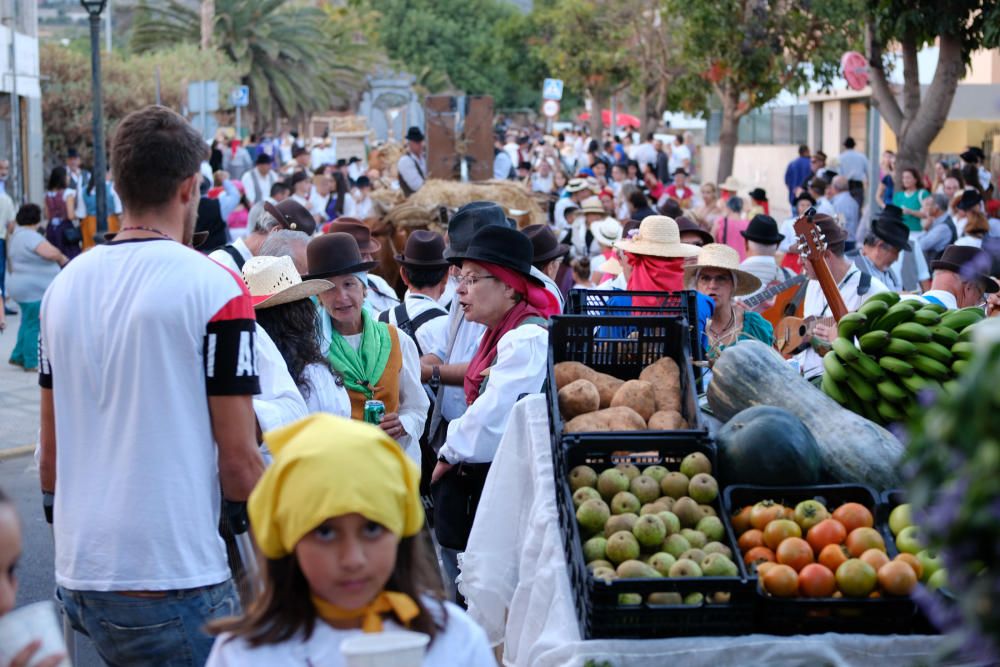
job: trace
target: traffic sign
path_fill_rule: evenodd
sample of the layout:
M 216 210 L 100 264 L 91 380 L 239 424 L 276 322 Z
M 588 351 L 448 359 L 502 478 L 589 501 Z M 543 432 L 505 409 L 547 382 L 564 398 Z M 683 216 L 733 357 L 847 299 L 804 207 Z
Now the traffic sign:
M 560 109 L 560 105 L 558 101 L 550 99 L 543 101 L 542 112 L 546 117 L 553 118 L 558 116 Z
M 192 113 L 211 112 L 219 110 L 219 92 L 218 81 L 194 81 L 189 83 L 188 88 L 188 110 Z
M 563 94 L 563 89 L 564 85 L 562 80 L 558 79 L 550 79 L 548 78 L 544 80 L 543 89 L 543 100 L 553 100 L 557 101 L 562 99 Z
M 233 89 L 230 94 L 231 103 L 236 107 L 245 107 L 249 106 L 249 87 L 244 84 Z

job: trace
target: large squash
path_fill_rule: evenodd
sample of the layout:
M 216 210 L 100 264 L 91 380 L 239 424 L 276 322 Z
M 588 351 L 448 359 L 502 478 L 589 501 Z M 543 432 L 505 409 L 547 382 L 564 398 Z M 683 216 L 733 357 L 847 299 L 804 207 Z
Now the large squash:
M 800 419 L 786 409 L 769 406 L 755 406 L 739 412 L 720 429 L 716 437 L 719 474 L 720 480 L 724 485 L 737 484 L 748 484 L 774 486 L 818 485 L 822 480 L 822 461 L 818 444 L 813 436 Z
M 719 419 L 727 421 L 746 408 L 762 405 L 784 408 L 799 418 L 814 436 L 818 444 L 824 469 L 838 482 L 868 484 L 878 489 L 894 488 L 900 485 L 899 463 L 904 450 L 903 445 L 887 430 L 860 416 L 843 408 L 795 372 L 777 352 L 758 341 L 743 341 L 724 350 L 713 367 L 713 378 L 707 393 L 709 405 Z

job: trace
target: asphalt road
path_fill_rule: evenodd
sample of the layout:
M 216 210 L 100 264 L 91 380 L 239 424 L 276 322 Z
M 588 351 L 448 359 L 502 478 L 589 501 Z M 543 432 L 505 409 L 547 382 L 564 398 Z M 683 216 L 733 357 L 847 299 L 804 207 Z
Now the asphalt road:
M 22 555 L 17 571 L 19 582 L 17 606 L 22 606 L 39 601 L 52 599 L 54 588 L 54 563 L 53 542 L 50 529 L 43 516 L 37 469 L 31 456 L 23 456 L 0 461 L 0 487 L 15 500 L 22 522 Z M 104 664 L 87 638 L 77 634 L 77 654 L 73 663 L 74 667 L 100 667 Z

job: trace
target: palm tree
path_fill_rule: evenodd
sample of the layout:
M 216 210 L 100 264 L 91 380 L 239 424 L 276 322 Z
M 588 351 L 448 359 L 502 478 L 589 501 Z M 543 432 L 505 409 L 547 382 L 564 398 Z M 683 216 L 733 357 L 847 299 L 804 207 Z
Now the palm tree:
M 242 71 L 242 82 L 251 88 L 251 107 L 260 123 L 279 115 L 290 118 L 308 115 L 316 111 L 329 109 L 334 96 L 348 96 L 361 87 L 368 58 L 364 45 L 357 42 L 355 26 L 341 14 L 284 0 L 214 0 L 213 32 L 209 41 Z M 138 7 L 130 46 L 134 52 L 154 51 L 184 42 L 196 44 L 203 43 L 202 19 L 208 10 L 193 9 L 180 0 L 171 0 L 153 7 L 143 0 Z

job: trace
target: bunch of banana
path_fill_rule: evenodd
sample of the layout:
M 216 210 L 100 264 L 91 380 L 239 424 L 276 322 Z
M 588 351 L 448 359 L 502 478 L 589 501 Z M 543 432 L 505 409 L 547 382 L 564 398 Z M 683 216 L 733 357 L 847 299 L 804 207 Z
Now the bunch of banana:
M 918 300 L 901 300 L 897 293 L 887 292 L 871 296 L 860 309 L 843 317 L 838 324 L 838 338 L 833 341 L 832 348 L 823 358 L 825 372 L 822 379 L 822 390 L 843 406 L 881 425 L 901 421 L 918 411 L 916 395 L 924 389 L 945 389 L 968 366 L 973 347 L 970 341 L 972 326 L 985 317 L 981 308 L 967 308 L 951 311 L 935 304 L 926 304 Z

